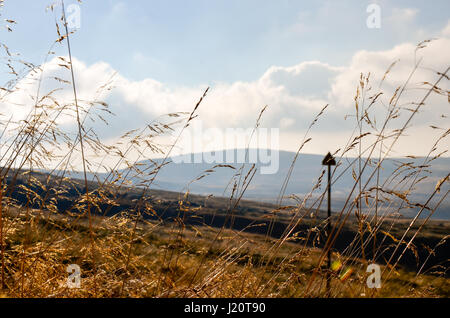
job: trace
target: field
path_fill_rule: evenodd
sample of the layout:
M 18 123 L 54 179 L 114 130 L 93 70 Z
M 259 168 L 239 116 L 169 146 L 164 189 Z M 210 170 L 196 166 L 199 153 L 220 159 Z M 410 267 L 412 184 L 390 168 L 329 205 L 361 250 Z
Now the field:
M 449 297 L 450 288 L 447 270 L 449 243 L 440 239 L 449 233 L 450 222 L 436 220 L 428 222 L 415 239 L 415 243 L 387 280 L 383 279 L 381 289 L 368 289 L 365 283 L 369 274 L 365 271 L 369 263 L 374 263 L 372 250 L 373 240 L 368 245 L 363 259 L 357 250 L 348 258 L 349 247 L 355 246 L 354 237 L 359 237 L 356 218 L 352 217 L 341 231 L 332 253 L 333 262 L 340 265 L 329 272 L 325 265 L 318 266 L 326 238 L 322 234 L 326 218 L 320 216 L 316 218 L 305 217 L 288 240 L 281 245 L 279 241 L 290 220 L 289 214 L 279 215 L 276 220 L 270 219 L 275 208 L 273 204 L 242 201 L 236 210 L 232 230 L 226 212 L 229 198 L 213 198 L 162 191 L 151 191 L 152 212 L 136 221 L 134 217 L 112 210 L 109 216 L 92 216 L 90 222 L 87 216 L 56 213 L 29 208 L 28 212 L 22 208 L 10 208 L 3 220 L 8 235 L 3 246 L 6 251 L 4 297 L 306 297 Z M 376 248 L 383 251 L 377 258 L 376 263 L 385 263 L 398 239 L 408 226 L 409 219 L 386 219 L 377 236 Z M 73 290 L 67 286 L 68 273 L 66 267 L 76 263 L 81 269 L 81 287 Z M 113 208 L 126 211 L 139 195 L 138 190 L 124 188 L 120 194 L 120 205 Z M 331 276 L 330 295 L 325 285 L 327 272 Z M 82 187 L 82 180 L 71 180 L 70 184 Z M 75 193 L 65 195 L 69 202 L 77 198 Z M 36 180 L 48 177 L 44 174 L 35 174 Z M 267 235 L 271 222 L 271 236 Z M 95 184 L 91 183 L 90 188 L 95 190 Z M 427 260 L 425 269 L 420 266 Z M 411 231 L 419 230 L 417 224 Z
M 324 279 L 326 268 L 322 268 L 310 290 L 308 286 L 320 257 L 321 249 L 310 247 L 304 249 L 300 243 L 288 242 L 268 257 L 267 253 L 277 241 L 260 234 L 253 234 L 225 229 L 218 235 L 219 229 L 205 226 L 187 226 L 180 229 L 175 223 L 163 226 L 157 221 L 139 222 L 134 233 L 133 252 L 126 269 L 127 251 L 130 233 L 134 226 L 129 219 L 116 217 L 112 218 L 96 217 L 91 224 L 95 234 L 95 250 L 89 251 L 89 226 L 87 220 L 77 220 L 72 217 L 52 216 L 33 211 L 30 216 L 32 221 L 27 239 L 27 258 L 24 262 L 16 261 L 22 258 L 21 246 L 24 236 L 23 231 L 15 231 L 6 242 L 7 249 L 12 251 L 5 262 L 8 266 L 5 297 L 231 297 L 317 297 L 326 295 Z M 382 280 L 382 289 L 369 289 L 364 286 L 367 275 L 364 270 L 367 261 L 354 259 L 347 260 L 346 267 L 331 273 L 331 297 L 449 297 L 450 289 L 448 278 L 436 273 L 416 275 L 415 271 L 400 266 L 388 280 Z M 81 289 L 67 288 L 68 264 L 81 264 Z M 23 224 L 24 218 L 13 212 L 7 219 L 7 224 Z M 91 263 L 86 258 L 86 254 L 92 252 L 96 259 Z M 340 259 L 340 253 L 333 253 L 333 259 Z M 350 267 L 351 274 L 344 277 Z

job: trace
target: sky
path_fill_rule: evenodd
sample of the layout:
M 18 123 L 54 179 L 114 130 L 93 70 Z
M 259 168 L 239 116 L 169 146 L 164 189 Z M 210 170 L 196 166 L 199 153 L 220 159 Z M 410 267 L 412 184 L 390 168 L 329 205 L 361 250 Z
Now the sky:
M 86 0 L 80 5 L 80 24 L 71 40 L 77 84 L 81 99 L 92 99 L 101 85 L 114 75 L 114 89 L 101 94 L 115 114 L 108 127 L 98 123 L 92 124 L 103 141 L 112 143 L 127 130 L 142 127 L 161 115 L 179 111 L 190 112 L 207 87 L 212 87 L 199 111 L 199 121 L 204 129 L 253 128 L 261 108 L 268 105 L 260 126 L 280 129 L 279 149 L 293 151 L 297 149 L 314 117 L 325 105 L 329 104 L 325 114 L 309 134 L 313 139 L 304 150 L 310 153 L 325 153 L 339 148 L 352 135 L 355 123 L 345 115 L 354 113 L 354 97 L 361 73 L 370 73 L 374 89 L 378 88 L 384 73 L 394 61 L 398 61 L 383 85 L 384 103 L 388 104 L 395 89 L 407 79 L 417 59 L 423 57 L 423 62 L 411 81 L 412 88 L 405 93 L 404 103 L 418 102 L 425 92 L 419 88 L 419 83 L 436 81 L 438 74 L 449 66 L 450 38 L 450 1 L 374 1 L 346 0 L 340 1 L 182 0 L 146 1 Z M 60 6 L 56 5 L 54 11 L 46 10 L 51 0 L 5 0 L 1 11 L 2 25 L 0 40 L 14 52 L 20 52 L 21 58 L 37 65 L 45 64 L 47 78 L 58 76 L 68 78 L 55 57 L 45 58 L 56 37 L 55 20 L 60 17 Z M 448 130 L 449 105 L 447 96 L 432 96 L 413 122 L 414 126 L 391 155 L 427 154 L 431 148 L 430 140 L 435 140 L 443 130 L 430 128 L 430 124 Z M 24 85 L 25 89 L 0 102 L 5 117 L 11 113 L 18 118 L 25 113 L 27 101 L 36 84 Z M 367 10 L 370 4 L 376 4 L 380 10 L 379 28 L 368 28 L 367 21 L 373 12 Z M 52 48 L 56 55 L 68 56 L 64 42 Z M 221 148 L 223 144 L 201 139 L 207 149 Z M 416 44 L 429 38 L 435 39 L 417 53 Z M 0 74 L 0 84 L 9 80 L 8 70 L 3 67 Z M 57 83 L 50 81 L 43 84 L 43 90 L 52 90 Z M 70 88 L 59 94 L 62 99 L 71 99 Z M 375 113 L 380 121 L 386 113 L 382 108 Z M 441 142 L 440 149 L 449 149 L 448 139 Z M 400 127 L 407 117 L 402 117 L 397 121 Z M 448 90 L 448 79 L 440 84 Z M 8 23 L 5 19 L 13 19 L 17 24 Z M 66 7 L 77 1 L 66 1 Z M 70 118 L 62 124 L 71 125 Z M 4 25 L 9 25 L 13 32 L 8 31 Z

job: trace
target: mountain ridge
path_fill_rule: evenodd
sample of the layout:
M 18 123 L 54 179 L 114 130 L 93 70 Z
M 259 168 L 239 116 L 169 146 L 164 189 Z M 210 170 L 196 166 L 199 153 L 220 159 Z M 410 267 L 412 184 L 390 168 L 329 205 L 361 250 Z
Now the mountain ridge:
M 232 187 L 230 184 L 238 171 L 243 164 L 234 162 L 198 163 L 180 163 L 180 156 L 167 158 L 166 165 L 159 172 L 152 188 L 177 192 L 189 192 L 201 195 L 230 196 Z M 276 174 L 262 174 L 257 172 L 248 187 L 243 198 L 271 203 L 276 202 L 292 161 L 297 153 L 285 151 L 279 151 L 279 168 Z M 324 168 L 322 164 L 323 155 L 314 154 L 299 154 L 285 193 L 285 197 L 293 194 L 301 198 L 307 196 L 316 183 Z M 447 174 L 450 166 L 450 158 L 436 158 L 430 166 L 422 167 L 422 172 L 417 178 L 426 177 L 419 186 L 411 191 L 411 200 L 423 203 L 434 190 L 437 182 Z M 332 192 L 334 209 L 341 209 L 354 183 L 351 169 L 345 170 L 355 158 L 341 158 L 337 157 L 338 165 L 334 174 Z M 380 171 L 380 180 L 384 181 L 391 176 L 403 164 L 415 165 L 419 166 L 423 165 L 424 157 L 415 158 L 386 158 Z M 450 219 L 450 203 L 444 201 L 442 206 L 436 211 L 436 217 Z M 163 162 L 163 158 L 139 161 L 139 169 L 155 167 Z M 327 180 L 323 179 L 320 186 L 313 194 L 315 198 L 325 190 Z M 362 179 L 364 184 L 374 167 L 368 165 Z M 140 176 L 134 172 L 130 173 L 132 183 L 138 184 Z M 245 163 L 243 175 L 244 177 L 253 163 Z M 397 184 L 408 171 L 399 174 L 396 179 Z M 386 189 L 395 189 L 395 182 L 391 185 L 386 185 Z M 256 170 L 260 171 L 262 163 L 255 163 Z M 129 169 L 121 169 L 120 174 L 126 174 Z M 193 153 L 191 157 L 198 156 L 206 153 Z M 234 152 L 236 153 L 246 151 L 242 148 Z M 404 191 L 407 186 L 401 185 L 400 189 Z M 362 164 L 367 160 L 362 157 Z M 226 153 L 226 149 L 218 152 Z M 355 169 L 359 165 L 355 161 Z M 369 182 L 369 187 L 375 184 Z M 234 166 L 234 170 L 229 166 Z

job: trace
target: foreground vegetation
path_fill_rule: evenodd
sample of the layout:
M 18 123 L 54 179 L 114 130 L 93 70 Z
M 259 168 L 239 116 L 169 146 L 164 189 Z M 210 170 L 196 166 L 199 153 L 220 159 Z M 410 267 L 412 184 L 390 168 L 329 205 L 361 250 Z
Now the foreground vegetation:
M 283 245 L 269 263 L 261 263 L 267 256 L 266 252 L 275 243 L 274 239 L 267 240 L 265 236 L 229 230 L 223 230 L 213 247 L 210 243 L 220 230 L 216 228 L 186 226 L 181 235 L 176 224 L 161 227 L 156 221 L 139 222 L 133 242 L 133 250 L 127 266 L 127 249 L 130 236 L 134 226 L 129 218 L 117 217 L 109 218 L 97 217 L 93 222 L 96 244 L 92 259 L 86 259 L 86 254 L 90 255 L 89 226 L 87 221 L 68 217 L 43 215 L 33 210 L 26 240 L 27 248 L 26 259 L 21 252 L 25 234 L 21 229 L 25 220 L 19 213 L 12 213 L 7 219 L 9 226 L 16 229 L 6 242 L 7 250 L 12 251 L 6 260 L 8 270 L 4 297 L 282 297 L 323 296 L 325 292 L 325 267 L 321 272 L 312 293 L 307 288 L 321 253 L 320 249 L 308 248 L 299 253 L 299 244 L 290 242 Z M 355 258 L 348 266 L 332 271 L 331 297 L 450 297 L 450 285 L 447 278 L 436 275 L 417 275 L 413 272 L 402 268 L 397 269 L 394 276 L 387 280 L 382 280 L 382 289 L 369 289 L 364 286 L 368 275 L 364 270 L 364 261 Z M 70 274 L 66 272 L 68 264 L 78 264 L 81 268 L 81 285 L 79 289 L 68 288 L 67 281 Z M 340 259 L 341 255 L 334 253 L 333 258 Z M 198 279 L 192 281 L 194 274 Z

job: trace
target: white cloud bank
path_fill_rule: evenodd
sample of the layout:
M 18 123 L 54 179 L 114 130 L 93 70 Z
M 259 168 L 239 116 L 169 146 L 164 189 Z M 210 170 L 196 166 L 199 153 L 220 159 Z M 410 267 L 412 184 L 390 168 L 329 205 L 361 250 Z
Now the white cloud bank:
M 443 38 L 437 39 L 416 53 L 416 45 L 409 43 L 402 44 L 385 51 L 360 51 L 355 53 L 348 66 L 332 66 L 319 61 L 308 61 L 289 67 L 272 66 L 257 80 L 250 82 L 215 83 L 199 111 L 199 117 L 204 127 L 227 128 L 253 128 L 262 106 L 270 106 L 263 117 L 262 126 L 280 128 L 280 147 L 284 150 L 296 150 L 308 126 L 323 106 L 331 104 L 326 113 L 311 133 L 313 140 L 304 151 L 321 153 L 343 147 L 353 131 L 354 125 L 353 119 L 343 119 L 346 115 L 354 113 L 354 98 L 361 71 L 370 74 L 374 94 L 387 69 L 394 61 L 398 61 L 381 87 L 384 92 L 381 100 L 387 106 L 395 89 L 403 84 L 413 69 L 415 61 L 423 57 L 423 62 L 413 77 L 401 101 L 406 106 L 412 102 L 418 102 L 425 93 L 420 83 L 427 82 L 433 83 L 438 77 L 437 72 L 443 72 L 449 65 L 450 40 L 449 25 L 442 32 Z M 91 100 L 97 97 L 107 101 L 116 116 L 108 118 L 111 125 L 94 124 L 97 132 L 105 140 L 112 142 L 126 131 L 142 127 L 160 115 L 181 111 L 190 112 L 206 87 L 171 87 L 152 78 L 134 82 L 119 74 L 115 76 L 114 89 L 98 95 L 97 89 L 116 72 L 109 64 L 102 62 L 89 65 L 75 59 L 74 64 L 80 100 Z M 441 131 L 428 127 L 433 125 L 448 129 L 448 119 L 442 116 L 450 116 L 447 97 L 435 96 L 430 98 L 414 122 L 414 127 L 395 149 L 394 155 L 416 154 L 421 155 L 427 154 L 431 146 L 431 142 Z M 25 115 L 28 109 L 19 105 L 31 105 L 30 95 L 35 94 L 37 82 L 30 75 L 18 85 L 24 89 L 12 94 L 0 104 L 2 114 L 7 118 L 12 113 L 17 120 Z M 58 86 L 53 77 L 70 79 L 68 70 L 59 66 L 62 62 L 56 58 L 45 66 L 45 80 L 41 88 L 41 95 Z M 57 98 L 69 101 L 72 97 L 71 89 L 67 87 L 56 94 Z M 380 105 L 377 119 L 381 121 L 386 109 Z M 61 119 L 61 123 L 69 124 L 74 120 L 67 117 Z M 448 91 L 449 85 L 446 79 L 439 85 Z M 444 150 L 449 148 L 449 142 L 445 141 L 440 145 Z M 397 122 L 400 126 L 407 117 L 401 117 Z

